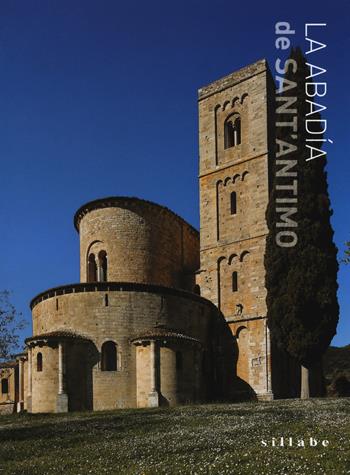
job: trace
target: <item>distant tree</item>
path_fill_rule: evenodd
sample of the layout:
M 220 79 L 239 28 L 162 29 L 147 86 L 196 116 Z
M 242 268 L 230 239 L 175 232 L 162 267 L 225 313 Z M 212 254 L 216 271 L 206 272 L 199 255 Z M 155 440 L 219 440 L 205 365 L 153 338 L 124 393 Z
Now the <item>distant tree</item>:
M 5 290 L 0 292 L 0 361 L 11 357 L 18 348 L 19 342 L 19 337 L 18 332 L 25 327 L 26 323 L 23 319 L 21 314 L 17 312 L 14 306 L 10 301 L 10 291 Z
M 341 262 L 346 264 L 350 264 L 350 242 L 346 242 L 346 245 L 347 247 L 344 252 L 344 256 Z
M 333 387 L 335 394 L 339 396 L 340 397 L 349 397 L 350 395 L 350 383 L 348 379 L 347 379 L 345 375 L 341 375 L 333 382 Z
M 296 109 L 298 133 L 293 132 L 290 126 L 276 126 L 276 137 L 281 141 L 276 143 L 276 157 L 280 160 L 296 160 L 296 165 L 289 171 L 297 171 L 297 177 L 276 178 L 276 171 L 282 168 L 275 163 L 272 173 L 272 187 L 266 216 L 269 230 L 265 256 L 267 299 L 267 316 L 272 340 L 301 363 L 301 398 L 309 398 L 309 371 L 321 358 L 336 332 L 339 310 L 337 299 L 337 277 L 338 265 L 336 257 L 337 251 L 333 241 L 333 232 L 330 222 L 332 212 L 328 193 L 325 156 L 306 161 L 309 156 L 309 150 L 306 146 L 307 133 L 305 119 L 310 110 L 305 91 L 305 84 L 310 72 L 300 48 L 291 49 L 290 60 L 297 65 L 296 72 L 290 66 L 284 76 L 284 89 L 280 94 L 280 98 L 296 96 L 296 102 L 287 107 Z M 276 203 L 276 198 L 292 198 L 291 188 L 275 190 L 277 185 L 290 185 L 296 179 L 297 193 L 296 213 L 289 217 L 297 222 L 297 227 L 293 228 L 297 236 L 297 243 L 291 247 L 280 247 L 276 241 L 277 232 L 282 229 L 276 225 L 281 221 L 281 213 L 276 211 L 276 207 L 284 206 Z M 292 121 L 293 115 L 287 112 L 277 116 L 280 123 Z M 320 113 L 315 113 L 307 118 L 320 119 Z M 288 155 L 283 153 L 286 143 L 290 144 Z M 277 103 L 277 107 L 281 105 L 281 98 Z M 322 142 L 316 142 L 319 149 Z M 314 121 L 312 130 L 316 130 Z M 320 133 L 317 138 L 323 138 Z

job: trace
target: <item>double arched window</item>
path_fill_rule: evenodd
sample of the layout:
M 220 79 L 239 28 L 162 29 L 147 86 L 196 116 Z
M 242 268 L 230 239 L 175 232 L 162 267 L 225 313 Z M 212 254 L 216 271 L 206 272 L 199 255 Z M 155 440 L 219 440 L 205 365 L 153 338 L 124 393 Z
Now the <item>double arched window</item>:
M 88 257 L 87 270 L 87 282 L 107 282 L 107 272 L 108 268 L 107 261 L 107 255 L 106 251 L 102 250 L 98 253 L 97 260 L 94 253 L 90 253 Z
M 225 121 L 224 126 L 224 148 L 227 149 L 239 145 L 241 142 L 241 119 L 238 113 L 234 113 L 228 117 Z
M 117 371 L 117 345 L 112 341 L 108 341 L 104 343 L 103 343 L 101 351 L 101 370 L 104 371 Z

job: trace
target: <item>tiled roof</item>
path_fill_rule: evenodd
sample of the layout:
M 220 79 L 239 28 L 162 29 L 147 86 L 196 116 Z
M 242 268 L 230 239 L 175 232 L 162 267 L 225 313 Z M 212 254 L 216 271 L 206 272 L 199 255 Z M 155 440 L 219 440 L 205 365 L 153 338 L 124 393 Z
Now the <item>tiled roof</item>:
M 90 340 L 90 338 L 89 338 L 71 330 L 62 329 L 64 330 L 59 330 L 45 333 L 27 338 L 25 341 L 27 343 L 31 341 L 37 340 L 52 339 L 67 338 L 71 339 L 84 340 Z
M 0 362 L 0 368 L 12 368 L 16 367 L 17 363 L 16 361 L 7 361 L 5 362 Z
M 182 340 L 195 343 L 202 343 L 197 339 L 192 337 L 185 334 L 180 331 L 173 329 L 161 326 L 156 326 L 136 335 L 131 341 L 141 340 L 156 339 L 161 339 L 165 338 L 172 339 Z

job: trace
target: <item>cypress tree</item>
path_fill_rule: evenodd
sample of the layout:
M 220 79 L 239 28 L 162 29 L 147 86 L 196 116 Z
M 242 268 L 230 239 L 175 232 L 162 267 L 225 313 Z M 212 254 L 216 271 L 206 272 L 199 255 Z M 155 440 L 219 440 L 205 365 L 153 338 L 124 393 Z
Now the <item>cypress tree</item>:
M 309 68 L 300 48 L 292 48 L 289 58 L 290 62 L 282 83 L 282 90 L 276 98 L 276 156 L 272 165 L 270 198 L 266 214 L 269 231 L 267 239 L 265 257 L 267 300 L 267 317 L 272 339 L 277 345 L 299 361 L 301 365 L 301 398 L 309 398 L 309 387 L 308 383 L 309 371 L 315 363 L 319 362 L 336 332 L 339 310 L 337 298 L 337 249 L 333 241 L 333 232 L 330 221 L 332 213 L 328 192 L 326 166 L 326 154 L 309 161 L 310 153 L 307 143 L 321 150 L 322 142 L 306 142 L 311 138 L 322 139 L 322 122 L 309 122 L 309 128 L 318 134 L 311 137 L 306 128 L 306 119 L 321 120 L 319 112 L 310 113 L 310 104 L 307 100 L 320 103 L 322 98 L 311 98 L 306 96 L 305 83 L 311 81 Z M 289 248 L 278 245 L 278 232 L 288 230 L 296 233 L 297 240 Z M 281 223 L 285 225 L 288 217 L 276 209 L 290 206 L 296 209 L 289 214 L 290 219 L 296 223 L 295 227 L 280 227 Z M 281 176 L 282 165 L 278 160 L 286 160 L 292 167 Z M 291 122 L 294 115 L 297 120 L 297 131 L 293 131 L 291 126 L 286 126 L 285 122 Z M 283 203 L 278 200 L 292 197 L 297 199 L 296 203 Z M 294 104 L 285 102 L 286 98 L 296 97 Z M 279 189 L 280 185 L 289 185 L 289 189 Z M 281 112 L 281 103 L 288 106 Z M 293 195 L 297 189 L 297 196 Z
M 344 252 L 344 256 L 341 261 L 342 263 L 346 264 L 350 264 L 350 242 L 346 242 L 346 248 Z

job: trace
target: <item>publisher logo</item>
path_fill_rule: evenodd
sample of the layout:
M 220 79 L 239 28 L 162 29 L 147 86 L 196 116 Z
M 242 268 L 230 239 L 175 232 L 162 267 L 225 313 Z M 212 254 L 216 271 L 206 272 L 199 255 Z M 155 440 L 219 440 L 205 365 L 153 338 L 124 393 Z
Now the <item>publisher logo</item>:
M 276 438 L 274 437 L 270 440 L 261 440 L 261 447 L 289 448 L 294 447 L 300 448 L 313 447 L 328 447 L 330 442 L 326 439 L 321 440 L 314 437 L 304 438 L 282 437 Z

